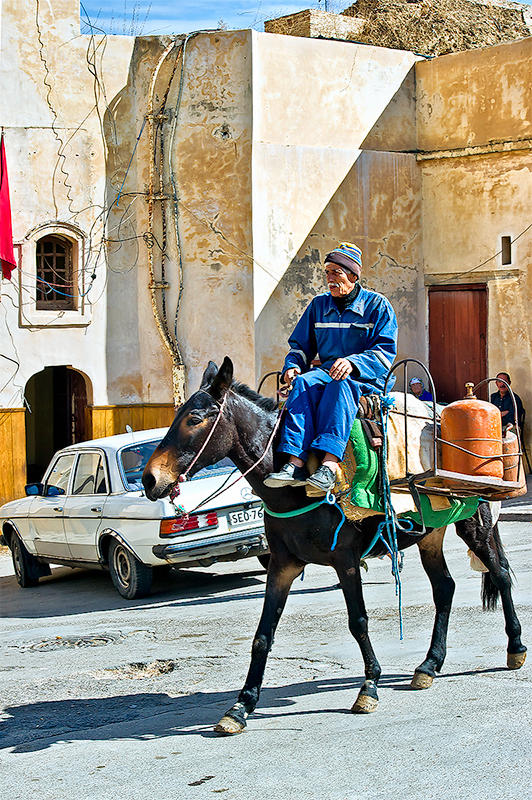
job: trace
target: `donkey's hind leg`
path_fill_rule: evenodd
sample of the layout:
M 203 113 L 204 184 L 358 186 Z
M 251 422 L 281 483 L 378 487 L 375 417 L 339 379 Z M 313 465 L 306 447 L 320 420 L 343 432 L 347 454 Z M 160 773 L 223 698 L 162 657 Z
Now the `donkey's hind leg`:
M 493 525 L 491 511 L 487 502 L 479 504 L 478 512 L 471 518 L 455 524 L 458 535 L 490 571 L 483 575 L 483 605 L 485 609 L 495 609 L 497 598 L 500 593 L 505 621 L 505 630 L 508 637 L 507 662 L 508 669 L 519 669 L 525 663 L 526 649 L 521 640 L 521 627 L 513 603 L 511 591 L 512 584 L 509 564 L 505 554 L 498 530 L 497 524 Z
M 237 701 L 226 713 L 214 729 L 220 735 L 230 735 L 242 732 L 246 726 L 246 719 L 254 710 L 258 702 L 268 655 L 272 645 L 275 631 L 283 611 L 293 581 L 303 570 L 304 564 L 286 555 L 281 561 L 276 554 L 272 553 L 268 568 L 265 596 L 262 613 L 252 646 L 251 662 L 245 684 L 238 697 Z
M 448 571 L 443 552 L 443 540 L 446 528 L 436 528 L 418 543 L 422 564 L 431 583 L 436 611 L 431 643 L 424 661 L 416 668 L 411 684 L 412 689 L 425 689 L 431 687 L 436 672 L 440 671 L 446 655 L 446 647 L 448 624 L 455 587 L 455 583 Z
M 354 561 L 350 563 L 334 563 L 345 599 L 348 613 L 349 629 L 359 645 L 364 662 L 366 679 L 359 692 L 357 699 L 351 709 L 352 713 L 371 713 L 377 709 L 378 703 L 377 685 L 381 674 L 381 669 L 374 652 L 368 634 L 368 619 L 363 597 L 359 562 Z

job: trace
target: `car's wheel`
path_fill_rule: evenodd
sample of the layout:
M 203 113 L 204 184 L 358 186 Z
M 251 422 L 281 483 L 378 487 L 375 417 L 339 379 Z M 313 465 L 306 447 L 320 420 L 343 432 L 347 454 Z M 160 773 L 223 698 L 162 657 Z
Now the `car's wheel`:
M 123 545 L 114 538 L 109 546 L 109 567 L 111 578 L 116 589 L 122 596 L 128 599 L 140 598 L 150 593 L 152 582 L 152 567 L 142 563 Z
M 270 554 L 268 553 L 266 554 L 261 554 L 257 556 L 257 558 L 262 566 L 265 570 L 268 570 L 268 568 L 270 560 Z
M 11 550 L 16 579 L 19 585 L 23 588 L 33 587 L 37 585 L 41 574 L 40 564 L 27 550 L 20 539 L 17 535 L 12 535 Z

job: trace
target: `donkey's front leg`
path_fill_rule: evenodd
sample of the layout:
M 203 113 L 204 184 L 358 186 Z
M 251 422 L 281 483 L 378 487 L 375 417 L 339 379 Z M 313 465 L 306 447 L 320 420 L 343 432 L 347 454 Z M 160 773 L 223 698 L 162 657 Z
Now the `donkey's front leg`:
M 357 699 L 351 709 L 352 713 L 370 713 L 375 711 L 378 705 L 377 685 L 381 674 L 381 669 L 374 652 L 368 634 L 368 620 L 363 597 L 359 563 L 353 560 L 352 564 L 334 564 L 345 599 L 348 613 L 349 629 L 359 645 L 364 662 L 366 679 L 359 692 Z
M 246 726 L 246 717 L 253 712 L 258 702 L 268 654 L 271 648 L 275 631 L 283 611 L 289 591 L 294 580 L 303 570 L 304 564 L 296 560 L 278 559 L 272 554 L 268 569 L 265 597 L 261 618 L 252 645 L 251 662 L 246 681 L 237 701 L 226 713 L 214 729 L 218 734 L 229 735 L 242 732 Z

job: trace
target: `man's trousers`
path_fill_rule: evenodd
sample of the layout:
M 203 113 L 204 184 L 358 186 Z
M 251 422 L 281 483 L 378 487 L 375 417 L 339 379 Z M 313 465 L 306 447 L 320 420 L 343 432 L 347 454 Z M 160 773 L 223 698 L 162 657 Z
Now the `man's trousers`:
M 358 410 L 359 400 L 362 394 L 381 393 L 375 386 L 359 382 L 349 377 L 339 381 L 333 380 L 325 370 L 317 368 L 295 378 L 285 406 L 285 413 L 278 451 L 306 460 L 309 450 L 318 450 L 330 453 L 342 460 L 352 426 Z

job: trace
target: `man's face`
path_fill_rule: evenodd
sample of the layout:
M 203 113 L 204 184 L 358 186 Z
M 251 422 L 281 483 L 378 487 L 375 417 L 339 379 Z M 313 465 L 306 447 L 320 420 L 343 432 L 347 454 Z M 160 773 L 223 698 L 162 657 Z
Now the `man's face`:
M 328 262 L 325 266 L 325 274 L 329 291 L 333 297 L 340 297 L 348 295 L 354 288 L 357 280 L 357 276 L 350 272 L 344 270 L 340 267 Z
M 503 379 L 508 384 L 508 377 L 504 374 L 498 374 L 496 378 L 496 385 L 501 395 L 507 394 L 508 389 L 505 383 L 502 382 Z
M 410 386 L 412 393 L 417 397 L 421 396 L 422 391 L 422 387 L 421 383 L 417 382 L 413 382 Z

